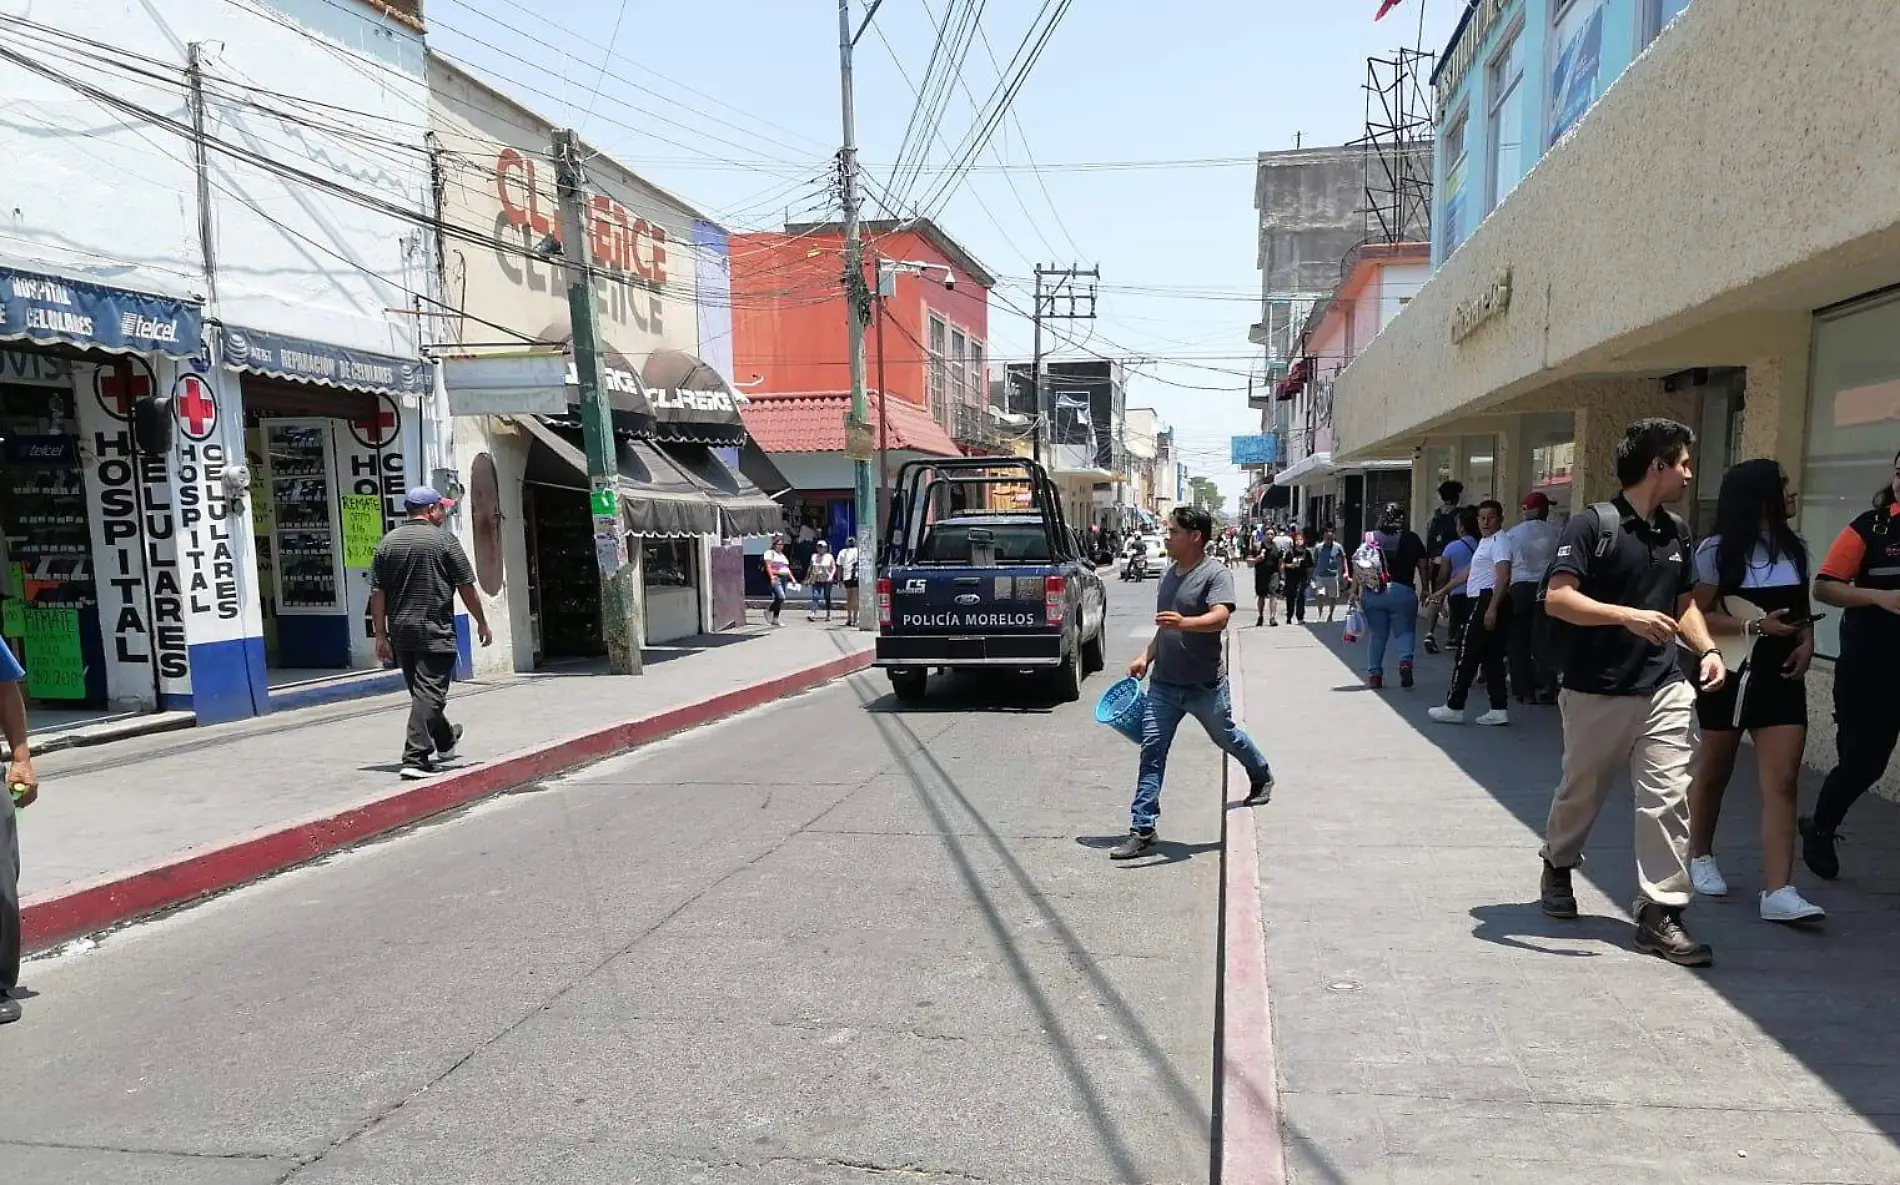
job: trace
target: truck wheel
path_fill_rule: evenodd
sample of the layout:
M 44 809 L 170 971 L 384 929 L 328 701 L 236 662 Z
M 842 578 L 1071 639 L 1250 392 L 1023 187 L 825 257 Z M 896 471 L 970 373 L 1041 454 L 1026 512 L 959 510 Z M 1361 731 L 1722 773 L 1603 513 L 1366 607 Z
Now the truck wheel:
M 1084 675 L 1103 670 L 1106 664 L 1105 653 L 1105 638 L 1106 624 L 1104 615 L 1104 622 L 1093 637 L 1083 643 L 1082 650 Z
M 1053 690 L 1057 702 L 1074 702 L 1080 699 L 1084 675 L 1081 651 L 1081 645 L 1071 647 L 1068 655 L 1053 674 Z
M 925 700 L 928 674 L 928 670 L 891 670 L 890 676 L 893 692 L 899 701 L 905 703 L 916 703 Z

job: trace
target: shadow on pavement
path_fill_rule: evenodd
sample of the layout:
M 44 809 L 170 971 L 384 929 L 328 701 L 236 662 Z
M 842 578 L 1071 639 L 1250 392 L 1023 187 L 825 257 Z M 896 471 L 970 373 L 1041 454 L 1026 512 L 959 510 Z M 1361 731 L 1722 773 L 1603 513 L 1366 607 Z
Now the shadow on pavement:
M 1222 844 L 1218 841 L 1190 844 L 1163 838 L 1158 840 L 1149 851 L 1149 855 L 1142 858 L 1116 862 L 1115 867 L 1124 869 L 1133 868 L 1138 869 L 1183 862 L 1198 854 L 1221 851 Z M 1114 847 L 1127 838 L 1126 834 L 1106 836 L 1078 836 L 1075 841 L 1080 845 L 1091 849 L 1105 851 Z
M 1821 882 L 1796 859 L 1795 882 L 1830 914 L 1823 927 L 1795 928 L 1766 923 L 1758 917 L 1760 800 L 1752 745 L 1744 745 L 1726 797 L 1715 848 L 1732 888 L 1726 899 L 1697 898 L 1686 918 L 1694 935 L 1715 948 L 1715 967 L 1690 973 L 1828 1089 L 1819 1092 L 1800 1082 L 1784 1082 L 1797 1109 L 1836 1106 L 1828 1091 L 1868 1121 L 1867 1131 L 1900 1145 L 1900 1009 L 1892 998 L 1900 972 L 1900 807 L 1871 794 L 1853 812 L 1841 879 Z M 1512 726 L 1502 729 L 1446 726 L 1429 721 L 1426 710 L 1445 701 L 1451 657 L 1419 655 L 1416 690 L 1383 689 L 1384 704 L 1443 752 L 1525 827 L 1522 899 L 1471 908 L 1476 939 L 1568 959 L 1590 958 L 1594 947 L 1628 950 L 1634 934 L 1628 919 L 1588 915 L 1575 921 L 1548 920 L 1537 905 L 1537 847 L 1559 775 L 1563 737 L 1557 708 L 1512 704 Z M 1597 821 L 1579 876 L 1619 904 L 1636 896 L 1632 833 L 1633 806 L 1624 772 Z M 1357 673 L 1365 661 L 1364 644 L 1345 645 L 1336 629 L 1308 629 L 1348 670 Z M 1801 812 L 1810 812 L 1823 775 L 1803 769 Z M 1482 684 L 1472 692 L 1473 711 L 1483 709 Z
M 1000 951 L 1006 966 L 1047 1035 L 1062 1074 L 1068 1079 L 1120 1181 L 1142 1181 L 1142 1171 L 1118 1121 L 1081 1059 L 1081 1049 L 1031 968 L 999 904 L 981 876 L 945 808 L 953 802 L 980 832 L 983 842 L 1033 908 L 1041 925 L 1058 940 L 1071 965 L 1082 975 L 1161 1082 L 1174 1110 L 1205 1130 L 1206 1108 L 1176 1071 L 1164 1049 L 1102 971 L 1088 950 L 950 773 L 929 752 L 923 740 L 897 714 L 872 711 L 871 717 L 880 737 L 925 809 L 968 895 Z M 858 680 L 850 684 L 867 710 L 878 702 Z
M 889 693 L 865 703 L 866 710 L 876 713 L 920 714 L 985 712 L 991 713 L 1047 714 L 1056 710 L 1053 693 L 1040 678 L 1033 676 L 959 672 L 949 675 L 934 675 L 929 679 L 925 699 L 905 704 Z

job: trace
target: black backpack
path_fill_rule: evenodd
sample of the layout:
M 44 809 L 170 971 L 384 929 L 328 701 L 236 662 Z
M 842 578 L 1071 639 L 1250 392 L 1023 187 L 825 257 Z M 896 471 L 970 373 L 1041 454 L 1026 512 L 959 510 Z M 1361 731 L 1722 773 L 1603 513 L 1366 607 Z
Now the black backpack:
M 1613 502 L 1600 502 L 1592 505 L 1588 512 L 1596 516 L 1598 529 L 1592 556 L 1593 563 L 1602 559 L 1615 544 L 1622 528 L 1624 516 Z M 1571 639 L 1577 627 L 1547 614 L 1550 653 L 1560 669 L 1564 665 Z M 1672 511 L 1667 511 L 1678 539 L 1686 550 L 1692 545 L 1692 536 L 1685 520 Z M 1548 567 L 1541 577 L 1535 593 L 1536 602 L 1542 607 L 1547 601 L 1551 573 Z

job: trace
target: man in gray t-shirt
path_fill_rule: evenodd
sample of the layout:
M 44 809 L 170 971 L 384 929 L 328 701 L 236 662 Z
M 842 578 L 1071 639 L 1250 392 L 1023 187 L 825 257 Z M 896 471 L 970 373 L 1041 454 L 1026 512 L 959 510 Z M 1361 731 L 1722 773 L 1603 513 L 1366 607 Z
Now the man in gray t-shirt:
M 1242 763 L 1250 778 L 1249 804 L 1264 803 L 1274 784 L 1267 758 L 1233 719 L 1221 637 L 1236 603 L 1231 571 L 1222 563 L 1207 556 L 1206 549 L 1213 530 L 1211 515 L 1198 507 L 1177 507 L 1170 515 L 1164 543 L 1172 563 L 1160 582 L 1155 619 L 1156 633 L 1147 650 L 1128 667 L 1131 677 L 1149 677 L 1141 754 L 1129 838 L 1110 852 L 1111 859 L 1124 860 L 1144 854 L 1155 845 L 1159 803 L 1167 757 L 1182 719 L 1192 715 L 1218 747 Z

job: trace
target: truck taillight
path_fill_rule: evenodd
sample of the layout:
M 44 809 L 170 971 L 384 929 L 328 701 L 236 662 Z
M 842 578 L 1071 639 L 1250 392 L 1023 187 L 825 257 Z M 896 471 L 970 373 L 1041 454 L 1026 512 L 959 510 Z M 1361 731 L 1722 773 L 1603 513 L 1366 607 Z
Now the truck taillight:
M 1065 602 L 1066 580 L 1062 575 L 1046 576 L 1044 585 L 1045 601 L 1045 622 L 1050 625 L 1061 625 L 1065 617 Z
M 876 584 L 876 591 L 878 622 L 881 627 L 889 627 L 892 623 L 892 585 L 889 579 L 880 578 Z

